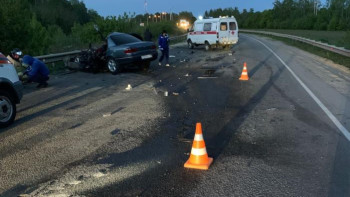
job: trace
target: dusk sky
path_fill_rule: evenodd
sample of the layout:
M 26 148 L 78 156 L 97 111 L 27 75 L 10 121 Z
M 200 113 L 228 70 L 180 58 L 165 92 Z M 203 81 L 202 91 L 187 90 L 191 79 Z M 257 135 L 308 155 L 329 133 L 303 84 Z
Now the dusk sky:
M 267 9 L 272 8 L 274 0 L 147 0 L 148 4 L 148 12 L 152 13 L 159 12 L 168 12 L 172 11 L 177 13 L 181 11 L 191 11 L 196 16 L 201 15 L 207 10 L 218 8 L 237 7 L 241 10 L 245 8 L 248 9 L 253 8 L 257 11 L 261 11 Z M 136 12 L 136 14 L 141 14 L 145 13 L 144 6 L 145 0 L 83 0 L 88 8 L 96 10 L 99 14 L 104 16 L 113 15 L 119 15 L 125 12 Z
M 170 11 L 177 13 L 181 11 L 191 11 L 197 18 L 199 15 L 203 15 L 206 10 L 214 9 L 219 8 L 236 7 L 237 6 L 240 10 L 253 8 L 256 11 L 261 11 L 272 8 L 274 0 L 147 0 L 149 13 L 162 12 L 164 11 L 169 13 Z M 103 16 L 114 15 L 119 15 L 125 12 L 129 12 L 139 14 L 145 13 L 144 4 L 146 0 L 83 0 L 88 8 L 96 10 L 99 14 Z M 321 2 L 325 3 L 325 0 L 321 0 Z

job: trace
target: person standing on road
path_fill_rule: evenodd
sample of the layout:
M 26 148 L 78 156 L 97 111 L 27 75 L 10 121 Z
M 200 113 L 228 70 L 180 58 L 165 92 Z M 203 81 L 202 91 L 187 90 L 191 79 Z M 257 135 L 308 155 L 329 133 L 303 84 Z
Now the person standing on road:
M 47 80 L 48 82 L 49 78 L 49 70 L 45 64 L 41 61 L 28 55 L 26 55 L 23 57 L 22 64 L 26 69 L 25 73 L 24 74 L 28 76 L 28 78 L 27 82 L 34 82 L 39 83 L 37 87 L 38 88 L 44 88 L 48 86 Z
M 160 34 L 158 41 L 160 51 L 161 49 L 162 54 L 159 60 L 159 66 L 163 65 L 162 64 L 162 62 L 165 56 L 166 62 L 166 66 L 170 66 L 169 63 L 169 38 L 167 32 L 164 30 L 161 35 Z
M 150 33 L 149 28 L 146 28 L 145 32 L 144 33 L 144 40 L 147 41 L 152 41 L 153 36 L 151 32 Z

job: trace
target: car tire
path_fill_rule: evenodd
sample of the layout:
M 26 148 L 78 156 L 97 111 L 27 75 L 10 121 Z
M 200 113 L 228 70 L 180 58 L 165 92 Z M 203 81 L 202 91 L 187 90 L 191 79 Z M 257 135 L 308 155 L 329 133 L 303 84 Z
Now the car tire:
M 194 47 L 194 45 L 191 40 L 188 40 L 188 47 L 189 49 L 193 49 Z
M 211 49 L 211 46 L 207 40 L 205 43 L 205 50 L 208 51 Z
M 223 45 L 223 49 L 226 50 L 230 50 L 232 46 L 233 45 Z
M 115 75 L 121 72 L 122 70 L 122 68 L 120 64 L 118 64 L 118 62 L 113 58 L 109 58 L 111 59 L 108 59 L 107 63 L 107 67 L 110 72 L 114 75 Z
M 14 98 L 9 92 L 2 90 L 0 90 L 0 128 L 4 128 L 12 124 L 15 118 L 16 114 L 16 106 Z

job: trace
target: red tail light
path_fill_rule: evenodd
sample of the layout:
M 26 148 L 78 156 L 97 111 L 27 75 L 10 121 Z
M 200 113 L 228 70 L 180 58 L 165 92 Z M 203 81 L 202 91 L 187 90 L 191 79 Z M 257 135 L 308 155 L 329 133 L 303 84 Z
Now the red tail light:
M 0 64 L 12 64 L 9 60 L 5 59 L 7 60 L 4 60 L 0 59 Z
M 137 52 L 137 49 L 135 48 L 130 48 L 126 50 L 123 52 L 127 54 Z
M 4 55 L 0 53 L 0 64 L 12 64 Z
M 156 49 L 156 46 L 154 45 L 150 48 L 152 49 Z

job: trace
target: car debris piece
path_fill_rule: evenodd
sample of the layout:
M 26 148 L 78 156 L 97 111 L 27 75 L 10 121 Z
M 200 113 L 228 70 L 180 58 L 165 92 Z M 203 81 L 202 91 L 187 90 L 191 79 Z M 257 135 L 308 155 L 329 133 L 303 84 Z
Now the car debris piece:
M 132 87 L 129 83 L 128 86 L 124 89 L 129 91 L 133 88 Z
M 77 185 L 81 183 L 81 181 L 75 180 L 74 180 L 69 183 L 67 184 L 72 185 Z
M 265 111 L 274 111 L 278 109 L 276 108 L 270 108 Z
M 153 90 L 156 95 L 158 94 L 158 93 L 155 87 L 154 86 Z
M 175 56 L 174 55 L 170 55 L 169 58 L 175 58 Z
M 92 175 L 92 176 L 96 178 L 100 178 L 106 175 L 107 174 L 101 173 L 103 172 L 99 172 Z
M 108 114 L 103 114 L 103 117 L 108 117 L 112 115 L 111 113 L 106 113 Z
M 173 92 L 173 95 L 178 96 L 179 94 L 180 93 Z

